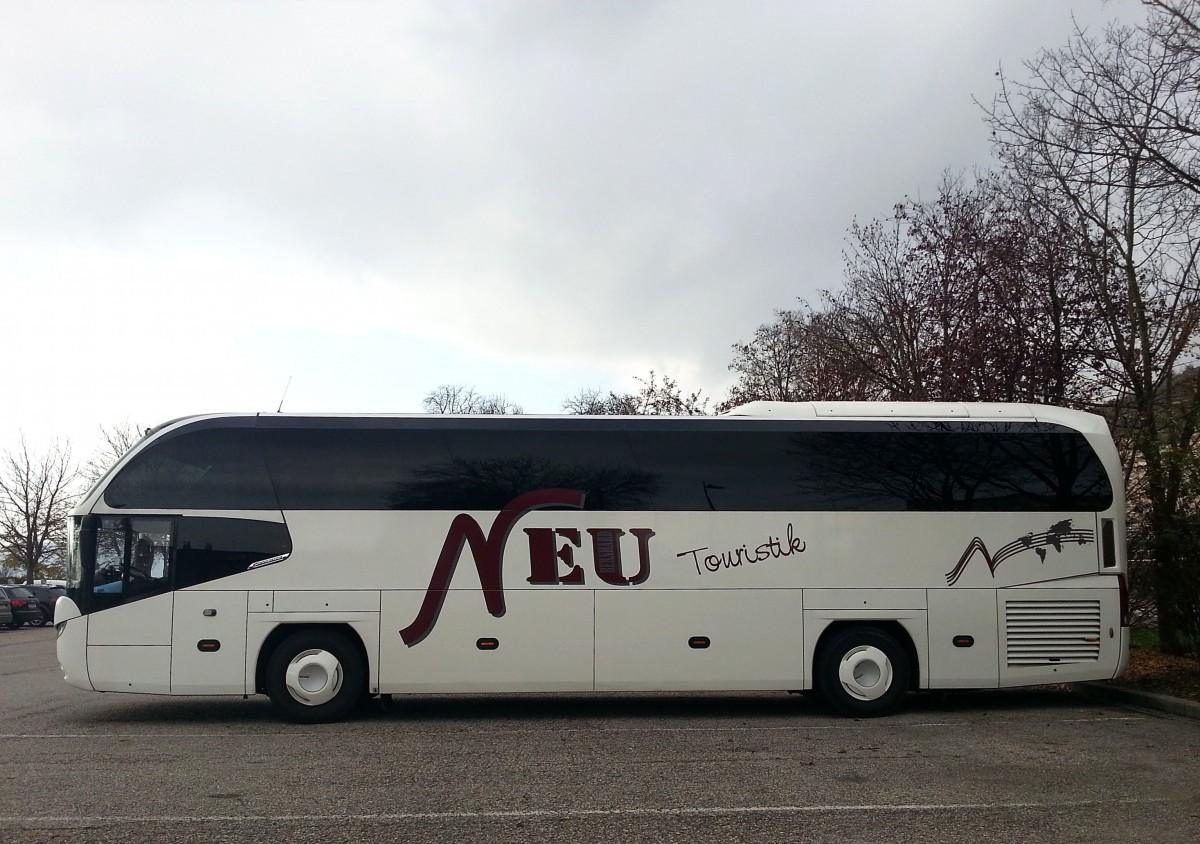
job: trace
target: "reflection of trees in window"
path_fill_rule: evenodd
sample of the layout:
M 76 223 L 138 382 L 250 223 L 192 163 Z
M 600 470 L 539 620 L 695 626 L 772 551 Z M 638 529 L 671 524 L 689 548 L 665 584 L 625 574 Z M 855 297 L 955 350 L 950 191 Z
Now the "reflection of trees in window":
M 993 480 L 997 499 L 1006 497 L 1023 505 L 1019 509 L 1070 510 L 1097 510 L 1107 508 L 1112 502 L 1112 491 L 1108 477 L 1098 457 L 1083 437 L 1077 434 L 1051 433 L 1000 436 L 995 446 L 1005 459 Z M 1034 499 L 1042 506 L 1036 508 L 1027 504 Z
M 1099 510 L 1111 504 L 1111 489 L 1099 459 L 1081 436 L 1067 433 L 1045 433 L 901 432 L 821 432 L 795 438 L 792 455 L 799 463 L 796 484 L 801 496 L 826 499 L 830 509 L 896 510 L 993 510 L 1008 511 Z
M 125 558 L 126 533 L 125 524 L 126 520 L 104 518 L 102 522 L 102 528 L 97 531 L 96 558 L 94 581 L 98 584 L 120 580 Z
M 938 434 L 916 434 L 818 432 L 796 437 L 789 455 L 798 462 L 795 480 L 799 493 L 810 502 L 809 509 L 864 510 L 961 509 L 953 502 L 970 502 L 978 483 L 974 478 L 961 472 L 952 458 L 946 436 Z
M 250 430 L 230 429 L 190 431 L 158 442 L 132 460 L 105 490 L 105 502 L 117 508 L 191 509 L 273 509 L 277 507 L 271 485 L 257 445 Z
M 169 569 L 172 540 L 170 519 L 149 517 L 138 519 L 104 517 L 97 533 L 92 587 L 99 588 L 112 584 L 120 585 L 108 591 L 113 595 L 143 593 L 156 590 L 166 582 Z
M 157 451 L 150 451 L 123 470 L 105 491 L 105 501 L 112 507 L 125 507 L 154 506 L 178 496 L 178 490 L 191 488 L 204 477 L 205 468 L 188 462 L 183 462 L 171 455 Z
M 653 508 L 652 497 L 657 487 L 653 473 L 622 467 L 609 467 L 569 463 L 529 456 L 511 458 L 460 458 L 415 469 L 412 481 L 394 483 L 388 502 L 391 509 L 444 510 L 468 509 L 499 510 L 519 494 L 539 489 L 562 488 L 584 491 L 586 510 L 640 510 Z

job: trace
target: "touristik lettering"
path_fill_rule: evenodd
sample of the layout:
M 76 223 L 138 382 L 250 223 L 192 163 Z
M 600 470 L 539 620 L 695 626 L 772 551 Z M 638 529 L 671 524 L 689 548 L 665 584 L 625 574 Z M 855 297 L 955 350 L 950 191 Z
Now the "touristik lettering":
M 771 560 L 786 558 L 805 552 L 807 543 L 795 535 L 794 525 L 789 522 L 783 535 L 779 536 L 768 536 L 764 542 L 752 547 L 747 543 L 730 549 L 709 553 L 712 549 L 708 546 L 691 549 L 678 553 L 677 557 L 691 557 L 694 563 L 697 575 L 702 575 L 706 572 L 714 573 L 722 569 L 738 568 L 744 565 L 752 565 Z

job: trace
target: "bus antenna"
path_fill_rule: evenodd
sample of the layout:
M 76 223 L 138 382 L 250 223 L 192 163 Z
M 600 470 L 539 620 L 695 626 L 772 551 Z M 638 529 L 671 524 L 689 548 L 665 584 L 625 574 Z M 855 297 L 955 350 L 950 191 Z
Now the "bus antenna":
M 287 392 L 290 387 L 292 376 L 289 375 L 288 379 L 276 412 L 281 414 L 284 400 L 286 397 Z

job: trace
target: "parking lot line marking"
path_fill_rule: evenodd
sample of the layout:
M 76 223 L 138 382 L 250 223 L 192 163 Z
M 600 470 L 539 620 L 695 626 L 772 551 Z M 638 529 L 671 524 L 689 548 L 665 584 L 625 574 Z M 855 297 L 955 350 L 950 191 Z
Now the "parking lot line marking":
M 1062 719 L 1059 723 L 1090 723 L 1116 721 L 1141 721 L 1146 719 L 1142 716 L 1114 716 L 1110 717 L 1102 717 L 1069 719 Z
M 232 733 L 81 733 L 77 734 L 61 733 L 39 734 L 0 734 L 0 739 L 125 739 L 148 738 L 191 738 L 210 739 L 217 738 L 226 739 L 233 738 L 244 739 L 252 736 L 273 737 L 279 737 L 291 735 L 285 732 L 273 733 Z
M 534 819 L 553 820 L 598 817 L 670 817 L 771 814 L 868 813 L 903 813 L 1026 810 L 1058 811 L 1099 806 L 1160 804 L 1173 802 L 1166 798 L 1127 798 L 1118 800 L 1082 800 L 1078 801 L 916 804 L 834 804 L 732 807 L 681 807 L 551 810 L 517 810 L 341 814 L 166 815 L 94 816 L 73 817 L 67 816 L 0 816 L 0 825 L 63 824 L 82 825 L 152 823 L 199 823 L 210 822 L 233 823 L 274 822 L 369 822 Z

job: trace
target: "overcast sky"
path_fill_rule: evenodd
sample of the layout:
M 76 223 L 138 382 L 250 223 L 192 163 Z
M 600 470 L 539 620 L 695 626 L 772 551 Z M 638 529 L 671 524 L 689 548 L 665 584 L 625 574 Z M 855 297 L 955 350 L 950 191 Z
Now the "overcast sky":
M 616 2 L 78 2 L 0 0 L 0 307 L 4 356 L 0 444 L 68 437 L 82 459 L 96 446 L 100 424 L 151 425 L 196 411 L 275 411 L 289 381 L 287 412 L 420 412 L 422 396 L 443 382 L 503 393 L 530 412 L 553 413 L 582 386 L 627 391 L 651 368 L 721 400 L 730 382 L 731 346 L 800 298 L 839 286 L 845 232 L 851 221 L 883 216 L 903 196 L 932 195 L 943 172 L 989 165 L 988 135 L 972 98 L 990 101 L 1001 63 L 1010 74 L 1041 48 L 1065 44 L 1075 22 L 1098 31 L 1110 18 L 1141 19 L 1136 0 L 931 0 L 896 2 Z

